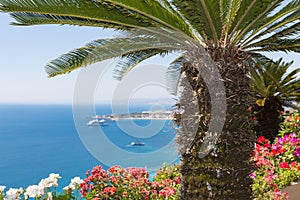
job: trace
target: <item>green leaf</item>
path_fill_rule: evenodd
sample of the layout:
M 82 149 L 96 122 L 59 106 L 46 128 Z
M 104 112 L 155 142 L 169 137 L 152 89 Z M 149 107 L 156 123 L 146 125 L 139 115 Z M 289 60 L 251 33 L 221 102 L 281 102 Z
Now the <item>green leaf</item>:
M 113 71 L 114 75 L 114 79 L 115 78 L 118 80 L 120 80 L 140 63 L 145 60 L 158 54 L 163 55 L 167 53 L 167 51 L 165 51 L 158 49 L 147 49 L 149 50 L 142 51 L 138 51 L 123 55 L 120 59 Z
M 6 0 L 0 0 L 0 10 L 6 12 L 10 12 L 14 13 L 14 16 L 19 16 L 16 18 L 17 22 L 22 22 L 19 24 L 24 24 L 24 22 L 29 21 L 27 17 L 31 14 L 32 18 L 36 14 L 48 15 L 48 19 L 52 17 L 54 20 L 57 16 L 68 17 L 74 17 L 88 20 L 97 21 L 101 21 L 102 23 L 115 24 L 121 25 L 126 27 L 137 28 L 141 27 L 154 26 L 154 22 L 146 19 L 145 17 L 139 15 L 135 15 L 127 10 L 122 10 L 118 7 L 116 7 L 112 4 L 101 1 L 97 1 L 67 0 L 51 0 L 47 1 L 35 0 L 16 0 L 12 1 Z M 26 19 L 22 19 L 23 15 Z M 23 14 L 27 12 L 27 15 Z M 37 24 L 37 20 L 35 23 Z
M 167 80 L 166 86 L 168 91 L 173 95 L 177 95 L 179 85 L 181 76 L 181 68 L 184 61 L 185 60 L 183 56 L 179 56 L 181 57 L 176 58 L 169 66 L 166 73 L 166 82 Z
M 255 41 L 260 38 L 265 36 L 270 33 L 274 32 L 279 29 L 284 28 L 287 24 L 292 23 L 298 20 L 300 16 L 300 12 L 296 11 L 300 9 L 300 0 L 293 0 L 277 12 L 270 16 L 267 16 L 256 23 L 256 27 L 253 28 L 253 32 L 242 42 L 245 46 L 251 42 Z
M 175 12 L 171 12 L 167 9 L 162 6 L 158 1 L 152 0 L 153 1 L 145 0 L 134 1 L 122 0 L 104 0 L 104 2 L 108 2 L 117 7 L 121 7 L 122 9 L 137 13 L 145 18 L 155 22 L 160 25 L 155 26 L 157 27 L 163 27 L 179 31 L 193 37 L 193 35 L 190 28 L 186 22 Z
M 153 29 L 149 30 L 140 29 L 142 30 L 133 30 L 129 32 L 124 32 L 124 37 L 120 38 L 104 39 L 95 40 L 81 48 L 76 49 L 65 54 L 47 64 L 46 71 L 50 77 L 70 72 L 80 67 L 82 67 L 111 58 L 125 57 L 129 58 L 129 62 L 134 66 L 143 60 L 159 53 L 177 50 L 187 49 L 191 47 L 193 40 L 189 41 L 190 38 L 179 38 L 182 34 L 168 30 Z M 143 56 L 141 58 L 141 52 L 143 52 Z M 135 56 L 130 59 L 130 58 L 133 54 Z M 150 56 L 146 54 L 150 52 Z
M 199 33 L 205 41 L 205 42 L 210 43 L 216 42 L 221 36 L 222 24 L 220 14 L 220 5 L 218 1 L 204 0 L 191 1 L 191 0 L 185 1 L 187 0 L 173 0 L 172 2 L 176 7 L 181 14 L 189 21 L 195 30 L 199 32 Z
M 264 99 L 258 99 L 256 102 L 257 105 L 260 106 L 264 106 L 265 104 L 266 98 L 262 98 Z
M 247 14 L 245 18 L 237 29 L 242 31 L 238 31 L 238 34 L 235 34 L 233 39 L 232 42 L 235 43 L 240 43 L 240 41 L 248 35 L 249 35 L 250 31 L 254 29 L 260 21 L 265 19 L 274 9 L 278 7 L 283 0 L 273 0 L 268 1 L 257 1 L 256 5 L 255 3 L 252 10 Z

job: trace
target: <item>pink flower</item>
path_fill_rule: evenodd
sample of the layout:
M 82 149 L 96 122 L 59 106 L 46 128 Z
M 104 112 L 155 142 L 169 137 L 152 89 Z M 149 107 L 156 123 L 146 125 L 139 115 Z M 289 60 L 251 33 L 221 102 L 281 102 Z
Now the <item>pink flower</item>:
M 293 167 L 294 167 L 298 164 L 296 163 L 298 162 L 294 161 L 289 164 Z
M 256 177 L 255 173 L 251 173 L 249 176 L 253 179 L 257 178 Z
M 104 188 L 104 192 L 105 192 L 107 196 L 109 193 L 113 195 L 116 191 L 116 187 L 108 187 Z
M 169 197 L 175 194 L 176 194 L 176 190 L 173 188 L 169 188 L 167 187 L 159 191 L 159 194 L 164 197 L 167 198 L 165 197 Z

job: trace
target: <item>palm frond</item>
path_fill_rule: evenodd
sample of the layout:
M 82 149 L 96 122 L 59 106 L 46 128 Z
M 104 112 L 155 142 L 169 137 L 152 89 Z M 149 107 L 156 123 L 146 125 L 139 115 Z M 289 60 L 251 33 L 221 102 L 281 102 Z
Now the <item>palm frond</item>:
M 284 84 L 284 85 L 290 82 L 296 78 L 298 73 L 300 72 L 300 68 L 299 68 L 297 69 L 296 69 L 287 74 L 285 78 L 282 80 L 282 84 Z M 288 64 L 290 65 L 289 66 L 293 63 L 292 62 Z
M 297 110 L 300 109 L 300 106 L 298 105 L 293 101 L 283 101 L 283 106 L 292 108 Z
M 73 17 L 91 20 L 101 21 L 103 23 L 116 24 L 123 25 L 126 27 L 138 28 L 139 27 L 155 26 L 154 22 L 152 22 L 144 17 L 139 15 L 138 16 L 134 13 L 127 10 L 123 10 L 119 7 L 116 7 L 109 3 L 106 3 L 102 1 L 94 1 L 88 0 L 84 1 L 78 0 L 51 0 L 47 1 L 33 0 L 17 0 L 13 1 L 7 0 L 0 0 L 0 10 L 5 11 L 3 12 L 37 14 L 52 15 L 54 19 L 58 16 Z M 23 25 L 26 19 L 22 20 L 21 19 L 22 15 L 18 15 L 17 24 L 20 19 Z M 23 15 L 26 17 L 28 15 Z
M 39 25 L 44 24 L 58 24 L 63 25 L 67 24 L 69 25 L 88 26 L 99 27 L 108 28 L 112 28 L 116 29 L 127 30 L 133 28 L 129 25 L 128 27 L 126 24 L 118 24 L 111 22 L 105 22 L 101 21 L 82 18 L 76 17 L 65 16 L 53 15 L 46 14 L 26 13 L 12 13 L 11 16 L 18 21 L 16 22 L 11 23 L 12 25 L 21 26 Z
M 257 62 L 255 67 L 251 69 L 251 86 L 257 98 L 262 99 L 270 99 L 273 97 L 283 102 L 300 102 L 300 83 L 298 78 L 297 80 L 297 75 L 300 70 L 298 69 L 292 71 L 288 73 L 288 69 L 292 64 L 292 62 L 286 63 L 282 62 L 282 58 L 275 62 L 264 62 L 262 58 L 262 60 Z
M 131 12 L 138 13 L 138 15 L 142 16 L 160 25 L 155 27 L 164 27 L 170 29 L 176 30 L 180 32 L 182 32 L 192 37 L 193 37 L 192 31 L 191 29 L 186 22 L 182 19 L 180 15 L 176 14 L 176 12 L 169 12 L 169 10 L 164 7 L 156 0 L 149 1 L 149 0 L 132 1 L 124 0 L 103 0 L 103 2 L 107 2 L 114 6 L 119 7 L 120 7 L 125 10 L 127 10 Z
M 244 38 L 249 35 L 251 35 L 254 33 L 251 33 L 254 28 L 258 26 L 256 25 L 261 22 L 260 21 L 265 19 L 269 14 L 281 4 L 284 0 L 275 0 L 267 2 L 265 1 L 258 1 L 258 3 L 254 5 L 253 10 L 255 10 L 256 11 L 248 14 L 241 26 L 237 29 L 242 30 L 237 33 L 239 34 L 235 34 L 233 39 L 232 40 L 233 43 L 240 43 L 240 41 Z
M 138 51 L 123 55 L 118 62 L 113 72 L 114 74 L 114 78 L 117 78 L 115 79 L 120 80 L 127 74 L 135 67 L 140 63 L 145 60 L 158 54 L 163 56 L 164 55 L 168 53 L 168 51 L 166 51 L 158 49 L 147 49 L 149 50 L 142 51 Z
M 224 26 L 226 21 L 228 17 L 229 10 L 231 9 L 230 5 L 231 1 L 229 0 L 220 0 L 219 2 L 220 12 L 220 16 L 222 24 L 222 26 Z
M 250 71 L 250 77 L 253 84 L 251 86 L 252 91 L 256 92 L 254 93 L 260 95 L 260 97 L 264 97 L 263 98 L 267 96 L 267 89 L 265 83 L 263 79 L 264 78 L 260 76 L 257 70 L 254 69 L 256 68 L 252 68 Z
M 300 0 L 293 0 L 277 12 L 270 16 L 266 16 L 265 18 L 260 20 L 256 23 L 256 27 L 253 28 L 253 32 L 242 41 L 243 44 L 246 45 L 270 33 L 275 32 L 279 29 L 283 28 L 287 25 L 296 21 L 300 19 L 300 11 L 299 13 L 300 5 Z
M 59 22 L 56 18 L 63 17 L 68 18 L 68 20 L 75 18 L 77 24 L 80 17 L 80 22 L 91 22 L 89 21 L 98 22 L 99 27 L 104 27 L 124 29 L 132 28 L 151 27 L 163 27 L 179 31 L 192 37 L 194 37 L 192 30 L 186 22 L 178 14 L 171 12 L 160 4 L 157 0 L 153 1 L 145 0 L 136 1 L 120 0 L 113 1 L 111 0 L 101 0 L 97 1 L 89 0 L 81 1 L 83 0 L 50 0 L 46 1 L 34 0 L 17 0 L 13 1 L 5 0 L 0 0 L 0 11 L 15 13 L 11 16 L 15 17 L 16 21 L 14 24 L 24 25 L 41 24 L 48 22 L 55 23 Z M 91 23 L 87 23 L 87 25 L 91 25 Z M 94 22 L 93 25 L 97 25 Z
M 258 0 L 240 0 L 238 7 L 238 11 L 237 9 L 236 12 L 235 17 L 234 17 L 232 22 L 232 26 L 229 27 L 227 31 L 226 31 L 228 36 L 227 36 L 229 41 L 231 41 L 234 35 L 238 34 L 241 25 L 254 9 L 253 9 L 256 3 L 257 5 Z M 247 23 L 249 23 L 248 21 Z
M 265 41 L 264 42 L 264 43 L 257 44 L 259 43 L 248 45 L 250 46 L 245 47 L 245 49 L 250 48 L 254 48 L 250 50 L 247 51 L 250 52 L 261 52 L 259 51 L 271 52 L 280 51 L 287 52 L 291 51 L 299 53 L 300 51 L 300 39 L 280 39 L 274 40 L 271 38 L 269 39 L 273 42 Z
M 167 69 L 166 76 L 166 83 L 167 91 L 171 93 L 169 94 L 176 95 L 177 95 L 178 91 L 179 83 L 180 83 L 181 71 L 181 67 L 184 61 L 184 57 L 182 56 L 181 56 L 177 58 L 171 63 Z
M 290 51 L 299 52 L 300 50 L 300 40 L 297 36 L 300 32 L 300 22 L 298 22 L 289 27 L 282 30 L 262 40 L 252 43 L 243 47 L 246 49 L 249 48 L 257 48 L 254 50 L 259 51 L 286 51 L 284 52 Z M 296 36 L 296 38 L 293 38 L 293 36 Z
M 225 42 L 226 44 L 229 34 L 229 30 L 232 30 L 233 24 L 233 23 L 235 20 L 235 18 L 240 8 L 242 0 L 233 0 L 229 2 L 229 6 L 228 11 L 225 9 L 223 9 L 226 14 L 227 15 L 225 21 L 223 22 L 223 26 L 225 37 Z M 221 16 L 224 16 L 225 14 L 221 12 Z
M 202 37 L 206 42 L 214 42 L 221 37 L 222 24 L 220 14 L 220 5 L 218 1 L 204 0 L 195 1 L 187 0 L 189 1 L 183 0 L 173 0 L 172 2 L 176 7 L 179 12 L 189 21 L 194 28 Z
M 187 38 L 183 37 L 181 33 L 170 31 L 172 30 L 158 29 L 139 29 L 137 30 L 128 31 L 123 33 L 122 37 L 109 39 L 102 39 L 96 40 L 88 44 L 81 48 L 76 49 L 68 53 L 62 55 L 58 58 L 52 61 L 46 66 L 46 70 L 50 77 L 62 74 L 67 73 L 80 67 L 86 66 L 107 59 L 127 56 L 129 59 L 127 63 L 133 66 L 147 57 L 146 53 L 144 56 L 137 52 L 149 53 L 148 58 L 157 54 L 174 50 L 186 50 L 190 48 L 194 40 L 188 37 Z M 133 55 L 132 59 L 129 58 Z

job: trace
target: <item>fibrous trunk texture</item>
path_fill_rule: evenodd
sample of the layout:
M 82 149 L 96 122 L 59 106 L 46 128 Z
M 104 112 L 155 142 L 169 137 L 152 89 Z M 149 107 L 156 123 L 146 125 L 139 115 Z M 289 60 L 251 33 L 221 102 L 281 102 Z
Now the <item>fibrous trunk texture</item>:
M 206 83 L 208 74 L 201 73 L 201 68 L 209 67 L 205 61 L 205 55 L 196 50 L 192 50 L 186 54 L 186 58 L 182 70 L 184 77 L 181 85 L 183 89 L 179 103 L 184 111 L 181 117 L 180 126 L 176 140 L 182 156 L 181 165 L 182 181 L 181 194 L 180 199 L 187 200 L 205 200 L 209 199 L 220 200 L 226 200 L 230 199 L 243 200 L 251 199 L 251 180 L 249 176 L 252 170 L 252 164 L 250 160 L 250 156 L 254 148 L 255 136 L 253 129 L 253 121 L 251 115 L 246 109 L 253 103 L 250 92 L 249 81 L 246 75 L 248 71 L 249 62 L 248 56 L 237 48 L 233 47 L 221 48 L 222 47 L 206 48 L 207 52 L 216 64 L 223 83 L 225 87 L 226 97 L 226 116 L 224 126 L 220 136 L 217 141 L 217 144 L 209 154 L 202 158 L 199 157 L 199 151 L 203 143 L 211 122 L 211 110 L 213 106 L 210 91 Z
M 254 110 L 254 119 L 256 122 L 254 129 L 255 130 L 257 135 L 262 136 L 263 136 L 268 139 L 272 142 L 274 141 L 275 137 L 277 137 L 282 119 L 280 119 L 280 115 L 283 110 L 283 106 L 279 99 L 275 97 L 273 97 L 266 100 L 264 106 L 261 106 L 255 105 Z

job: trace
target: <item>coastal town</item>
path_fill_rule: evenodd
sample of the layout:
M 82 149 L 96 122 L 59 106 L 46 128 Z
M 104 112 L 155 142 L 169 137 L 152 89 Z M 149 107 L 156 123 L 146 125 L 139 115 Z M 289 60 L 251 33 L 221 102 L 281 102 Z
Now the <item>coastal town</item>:
M 140 113 L 134 112 L 136 113 L 118 114 L 102 115 L 98 115 L 91 117 L 94 119 L 103 119 L 111 121 L 117 121 L 125 119 L 155 119 L 168 120 L 172 120 L 174 115 L 174 111 L 170 110 L 159 110 L 155 111 L 144 111 Z

